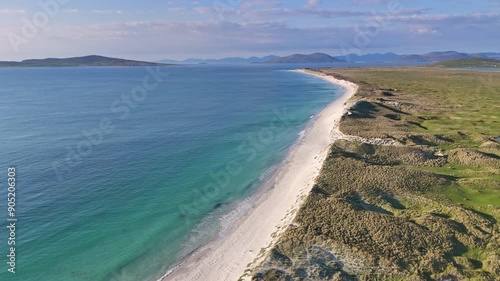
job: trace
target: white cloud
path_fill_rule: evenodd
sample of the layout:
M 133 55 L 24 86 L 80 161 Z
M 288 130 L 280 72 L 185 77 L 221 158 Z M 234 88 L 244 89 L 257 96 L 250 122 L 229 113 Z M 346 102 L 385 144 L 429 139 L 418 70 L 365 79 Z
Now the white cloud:
M 265 20 L 276 19 L 277 17 L 298 18 L 302 17 L 305 18 L 346 18 L 365 17 L 370 20 L 376 14 L 371 11 L 350 10 L 342 9 L 319 8 L 309 7 L 307 6 L 298 8 L 266 7 L 261 9 L 247 8 L 243 5 L 237 9 L 229 8 L 223 9 L 222 13 L 227 17 L 232 16 L 232 20 L 240 21 L 259 20 Z M 393 11 L 393 15 L 419 15 L 429 10 L 424 8 L 407 8 Z M 213 14 L 214 16 L 221 12 L 211 7 L 197 7 L 192 10 L 200 14 Z M 379 14 L 382 17 L 389 12 Z
M 3 8 L 1 9 L 0 10 L 0 15 L 19 15 L 26 14 L 26 12 L 25 10 L 17 9 L 13 9 Z
M 216 10 L 212 7 L 195 7 L 193 10 L 198 13 L 201 14 L 213 14 L 211 13 L 215 14 L 216 12 Z
M 427 14 L 427 9 L 406 8 L 389 15 L 382 10 L 377 15 L 365 9 L 342 10 L 317 7 L 319 2 L 302 0 L 303 6 L 295 8 L 285 8 L 279 1 L 248 0 L 241 2 L 225 12 L 225 21 L 213 20 L 185 21 L 139 21 L 117 22 L 82 25 L 53 24 L 41 33 L 34 43 L 26 46 L 23 57 L 71 56 L 97 53 L 128 57 L 133 54 L 147 58 L 158 59 L 171 57 L 196 56 L 208 57 L 253 54 L 288 54 L 296 52 L 306 52 L 323 51 L 333 54 L 339 54 L 339 44 L 343 42 L 352 45 L 355 37 L 359 32 L 355 25 L 366 31 L 369 22 L 374 22 L 375 17 L 387 23 L 362 51 L 399 51 L 405 53 L 412 48 L 431 48 L 440 49 L 444 46 L 465 46 L 465 44 L 474 44 L 471 48 L 479 46 L 498 46 L 498 39 L 489 35 L 498 33 L 500 26 L 500 13 L 440 14 Z M 294 19 L 321 18 L 322 26 L 306 27 Z M 121 10 L 97 10 L 91 11 L 113 22 L 118 17 L 105 17 L 104 14 L 120 14 Z M 200 13 L 217 15 L 213 7 L 193 7 L 191 11 Z M 13 56 L 8 45 L 0 41 L 0 55 Z M 0 14 L 25 14 L 23 10 L 0 9 Z M 0 30 L 19 31 L 20 27 L 4 24 Z M 168 10 L 172 12 L 184 10 L 172 4 Z M 79 12 L 75 8 L 63 11 L 69 13 Z
M 121 14 L 123 13 L 122 10 L 94 10 L 91 12 L 98 14 L 110 14 L 112 13 Z
M 417 27 L 411 28 L 411 31 L 413 34 L 422 35 L 439 34 L 439 32 L 433 28 L 428 26 L 421 26 Z
M 138 21 L 132 22 L 101 24 L 86 26 L 70 26 L 52 30 L 50 35 L 67 44 L 72 44 L 77 48 L 86 48 L 86 53 L 105 53 L 106 50 L 112 52 L 117 49 L 124 53 L 141 52 L 162 57 L 169 56 L 164 54 L 172 54 L 189 56 L 198 54 L 206 56 L 213 54 L 226 55 L 248 53 L 289 53 L 299 50 L 329 50 L 331 54 L 339 53 L 340 43 L 354 44 L 354 39 L 358 31 L 355 25 L 341 25 L 321 27 L 295 27 L 281 21 L 264 21 L 239 23 L 225 21 L 221 22 L 213 21 L 209 22 L 197 21 L 190 22 L 152 21 Z M 396 22 L 392 23 L 381 31 L 379 35 L 373 38 L 368 46 L 364 47 L 363 51 L 368 52 L 372 49 L 383 48 L 396 51 L 400 48 L 425 44 L 431 47 L 435 44 L 448 45 L 463 41 L 463 34 L 472 35 L 470 31 L 459 32 L 460 27 L 453 24 L 449 25 L 439 25 L 439 30 L 434 24 L 397 22 L 408 17 L 412 21 L 429 19 L 423 16 L 396 16 Z M 486 32 L 495 31 L 499 26 L 486 25 L 481 28 Z M 430 17 L 434 20 L 448 21 L 451 17 L 443 15 Z M 422 37 L 439 35 L 439 40 L 419 41 Z M 481 17 L 475 15 L 471 17 L 477 21 Z M 480 34 L 473 35 L 480 40 Z M 491 38 L 492 42 L 497 39 Z
M 77 9 L 67 9 L 62 11 L 65 13 L 79 13 L 79 10 Z
M 181 12 L 186 11 L 186 8 L 178 7 L 176 8 L 168 8 L 167 10 L 171 12 Z
M 403 15 L 397 15 L 388 17 L 388 20 L 395 22 L 402 23 L 429 23 L 447 25 L 458 24 L 456 25 L 477 24 L 491 24 L 500 23 L 500 13 L 496 12 L 491 13 L 484 13 L 462 14 L 439 14 L 427 15 L 423 14 Z
M 318 6 L 321 2 L 321 0 L 308 0 L 306 4 L 306 7 L 310 8 Z

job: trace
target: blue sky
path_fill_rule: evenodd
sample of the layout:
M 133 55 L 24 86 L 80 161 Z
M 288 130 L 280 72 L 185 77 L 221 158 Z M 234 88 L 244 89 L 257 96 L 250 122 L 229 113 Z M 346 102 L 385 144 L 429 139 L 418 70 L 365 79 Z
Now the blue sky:
M 216 58 L 231 56 L 275 55 L 286 55 L 296 53 L 326 52 L 333 55 L 340 55 L 350 52 L 361 54 L 374 52 L 421 53 L 438 50 L 455 50 L 467 52 L 492 51 L 500 52 L 500 0 L 455 1 L 364 0 L 339 1 L 315 0 L 149 0 L 137 1 L 127 0 L 87 1 L 69 0 L 0 0 L 0 60 L 19 60 L 28 58 L 65 57 L 92 54 L 148 60 L 170 59 L 181 59 L 191 57 Z

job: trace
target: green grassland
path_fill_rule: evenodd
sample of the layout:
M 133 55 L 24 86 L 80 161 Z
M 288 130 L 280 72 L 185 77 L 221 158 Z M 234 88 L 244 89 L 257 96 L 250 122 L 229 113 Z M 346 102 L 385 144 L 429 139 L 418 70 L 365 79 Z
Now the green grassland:
M 294 223 L 288 227 L 271 250 L 265 261 L 253 271 L 253 280 L 500 280 L 500 149 L 500 73 L 448 70 L 432 67 L 400 67 L 387 68 L 322 69 L 318 71 L 357 83 L 360 87 L 349 114 L 343 117 L 340 127 L 344 133 L 369 138 L 393 138 L 399 145 L 387 146 L 349 141 L 339 141 L 334 144 L 312 191 L 297 213 Z
M 500 68 L 500 60 L 491 59 L 485 58 L 481 58 L 473 57 L 471 58 L 466 58 L 450 60 L 437 63 L 434 65 L 441 66 L 452 68 Z

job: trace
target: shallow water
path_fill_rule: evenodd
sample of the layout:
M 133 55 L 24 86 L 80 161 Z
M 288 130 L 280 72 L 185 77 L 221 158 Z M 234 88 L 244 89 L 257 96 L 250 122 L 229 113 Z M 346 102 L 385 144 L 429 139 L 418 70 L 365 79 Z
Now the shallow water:
M 289 148 L 300 135 L 310 118 L 340 94 L 340 90 L 322 79 L 287 71 L 290 66 L 180 66 L 162 68 L 161 82 L 136 98 L 130 97 L 131 90 L 142 85 L 145 77 L 151 76 L 146 68 L 0 68 L 0 128 L 2 132 L 0 143 L 1 182 L 6 183 L 7 166 L 15 166 L 17 170 L 17 273 L 13 275 L 0 270 L 0 280 L 48 280 L 53 281 L 94 280 L 153 280 L 226 227 L 217 220 L 232 209 L 232 204 L 252 194 L 283 158 Z M 2 221 L 6 222 L 5 204 L 0 204 Z M 1 202 L 6 202 L 6 188 L 1 188 L 0 193 Z M 1 227 L 0 237 L 7 237 L 6 227 Z M 7 244 L 0 241 L 1 252 L 7 251 Z

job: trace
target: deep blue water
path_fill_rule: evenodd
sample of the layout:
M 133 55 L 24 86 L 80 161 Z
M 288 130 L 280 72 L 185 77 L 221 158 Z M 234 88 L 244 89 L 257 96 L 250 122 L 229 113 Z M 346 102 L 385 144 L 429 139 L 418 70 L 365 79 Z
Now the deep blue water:
M 231 203 L 243 199 L 256 191 L 272 167 L 280 162 L 313 115 L 341 94 L 338 88 L 320 79 L 286 70 L 297 66 L 178 66 L 161 68 L 160 82 L 152 78 L 146 81 L 148 90 L 141 92 L 144 79 L 151 76 L 146 68 L 0 68 L 0 220 L 0 280 L 46 281 L 101 280 L 154 280 L 190 252 L 211 239 L 220 228 L 217 218 L 232 207 Z M 7 272 L 7 172 L 9 166 L 15 166 L 17 187 L 16 206 L 16 275 Z M 213 218 L 208 224 L 207 217 Z

